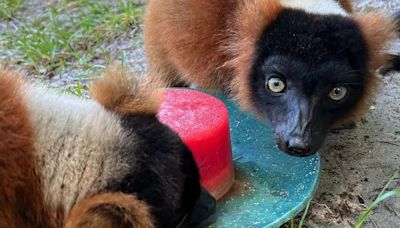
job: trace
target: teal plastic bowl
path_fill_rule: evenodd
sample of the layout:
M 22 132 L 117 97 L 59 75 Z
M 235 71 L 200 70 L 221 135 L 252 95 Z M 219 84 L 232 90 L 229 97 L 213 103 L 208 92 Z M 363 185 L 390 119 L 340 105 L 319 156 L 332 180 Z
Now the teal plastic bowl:
M 320 158 L 318 154 L 309 157 L 301 158 L 287 155 L 277 148 L 270 127 L 266 124 L 256 119 L 249 114 L 242 111 L 232 102 L 221 96 L 216 96 L 224 101 L 228 109 L 230 118 L 231 138 L 235 170 L 236 181 L 231 191 L 218 202 L 217 213 L 217 221 L 209 227 L 278 227 L 288 221 L 294 216 L 303 210 L 307 204 L 312 198 L 318 186 L 320 171 Z

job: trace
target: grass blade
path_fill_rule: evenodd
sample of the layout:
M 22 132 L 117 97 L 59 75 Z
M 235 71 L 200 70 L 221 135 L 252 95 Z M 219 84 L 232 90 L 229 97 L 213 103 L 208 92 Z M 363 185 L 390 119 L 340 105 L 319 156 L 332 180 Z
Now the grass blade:
M 307 214 L 308 212 L 311 201 L 312 200 L 308 201 L 306 208 L 303 214 L 299 223 L 298 228 L 302 228 L 303 225 Z
M 374 201 L 372 203 L 367 209 L 360 217 L 355 225 L 355 228 L 359 228 L 370 214 L 375 207 L 381 202 L 386 199 L 395 196 L 399 196 L 400 194 L 400 188 L 396 188 L 396 189 L 390 192 L 385 193 L 387 189 L 395 178 L 400 174 L 400 169 L 393 174 L 389 180 L 385 185 Z
M 396 173 L 395 171 L 395 174 L 393 174 L 382 190 L 376 198 L 378 198 L 382 196 L 386 191 L 387 189 L 394 179 L 395 178 L 399 175 L 400 171 L 399 169 Z
M 290 228 L 295 228 L 295 224 L 294 226 L 295 222 L 295 217 L 293 211 L 292 209 L 291 214 Z
M 400 187 L 394 190 L 383 194 L 376 199 L 375 200 L 360 217 L 355 225 L 355 228 L 360 228 L 361 226 L 372 211 L 379 203 L 391 197 L 396 196 L 400 196 Z

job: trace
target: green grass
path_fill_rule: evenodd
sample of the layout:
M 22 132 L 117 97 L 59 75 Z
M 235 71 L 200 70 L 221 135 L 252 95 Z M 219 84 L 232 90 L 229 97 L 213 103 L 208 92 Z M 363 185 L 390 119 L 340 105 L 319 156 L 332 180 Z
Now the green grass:
M 0 20 L 9 20 L 13 18 L 17 13 L 19 9 L 23 6 L 23 0 L 0 0 Z
M 141 21 L 142 11 L 142 7 L 138 5 L 132 0 L 121 0 L 116 3 L 105 3 L 104 1 L 92 0 L 83 0 L 67 1 L 65 0 L 49 6 L 47 12 L 32 21 L 24 21 L 20 17 L 19 29 L 5 34 L 5 47 L 14 51 L 16 55 L 12 59 L 17 59 L 30 70 L 34 70 L 36 73 L 45 74 L 51 76 L 57 73 L 65 67 L 73 65 L 82 69 L 88 69 L 93 68 L 92 60 L 98 58 L 110 61 L 110 54 L 106 52 L 103 48 L 104 43 L 113 39 L 125 32 L 136 28 Z
M 367 209 L 361 216 L 358 220 L 355 226 L 355 228 L 360 228 L 363 223 L 365 222 L 368 217 L 372 212 L 378 205 L 380 203 L 383 201 L 395 196 L 399 197 L 400 195 L 400 187 L 392 191 L 387 192 L 376 198 L 376 199 Z
M 306 217 L 311 203 L 311 199 L 307 204 L 305 209 L 302 215 L 298 225 L 297 224 L 297 228 L 302 228 Z M 290 225 L 289 227 L 291 228 L 295 228 L 295 217 L 293 213 L 291 217 Z
M 76 88 L 73 90 L 68 91 L 74 95 L 81 97 L 84 97 L 84 91 L 88 91 L 88 88 L 83 86 L 82 86 L 80 82 L 77 82 Z
M 298 228 L 302 228 L 307 214 L 308 212 L 311 201 L 311 199 L 307 204 L 305 211 L 304 211 L 298 226 Z

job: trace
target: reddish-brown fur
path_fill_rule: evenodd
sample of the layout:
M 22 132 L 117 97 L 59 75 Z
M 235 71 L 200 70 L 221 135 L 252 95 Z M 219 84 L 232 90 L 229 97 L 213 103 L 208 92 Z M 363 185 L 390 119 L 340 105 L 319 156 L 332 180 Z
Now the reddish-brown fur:
M 38 174 L 38 167 L 34 152 L 32 138 L 33 131 L 26 108 L 20 91 L 22 83 L 19 77 L 9 71 L 1 70 L 0 73 L 0 172 L 0 227 L 55 227 L 54 219 L 46 208 Z
M 229 73 L 230 69 L 222 65 L 229 59 L 221 48 L 221 43 L 228 38 L 229 34 L 227 31 L 229 28 L 228 23 L 230 15 L 237 7 L 239 1 L 235 0 L 215 0 L 199 1 L 197 0 L 175 1 L 153 0 L 148 3 L 148 9 L 145 16 L 145 27 L 144 38 L 146 42 L 145 48 L 149 59 L 149 71 L 151 76 L 158 77 L 158 75 L 162 75 L 164 79 L 168 80 L 173 83 L 178 83 L 182 81 L 195 82 L 200 86 L 206 88 L 218 89 L 228 86 L 230 74 Z
M 162 94 L 159 88 L 163 86 L 157 81 L 141 81 L 139 76 L 128 75 L 128 72 L 117 66 L 113 67 L 110 67 L 105 70 L 103 78 L 93 82 L 91 93 L 93 98 L 103 105 L 108 110 L 123 114 L 131 114 L 135 113 L 150 114 L 156 114 L 162 101 Z
M 351 0 L 338 0 L 338 1 L 347 12 L 352 12 L 353 10 L 353 9 L 352 5 Z
M 395 38 L 395 24 L 393 20 L 378 13 L 367 13 L 369 14 L 361 15 L 356 14 L 352 16 L 358 25 L 362 33 L 367 46 L 368 54 L 368 58 L 369 74 L 366 78 L 365 85 L 366 89 L 361 100 L 344 121 L 355 120 L 361 117 L 361 116 L 369 106 L 371 103 L 375 94 L 380 81 L 376 74 L 376 70 L 380 67 L 385 64 L 389 57 L 383 51 L 389 42 Z
M 230 39 L 227 40 L 226 49 L 232 58 L 225 63 L 235 70 L 234 71 L 235 76 L 230 83 L 231 89 L 235 94 L 235 97 L 243 109 L 248 110 L 258 110 L 252 107 L 251 96 L 251 90 L 249 82 L 249 77 L 257 41 L 261 35 L 265 27 L 274 20 L 282 9 L 281 4 L 277 1 L 271 0 L 273 1 L 250 1 L 237 9 L 231 22 L 232 29 Z M 250 17 L 248 16 L 254 14 L 255 15 Z
M 111 227 L 120 228 L 151 228 L 155 226 L 150 215 L 149 207 L 134 196 L 120 193 L 105 193 L 88 198 L 83 200 L 73 208 L 66 222 L 66 228 L 107 228 Z

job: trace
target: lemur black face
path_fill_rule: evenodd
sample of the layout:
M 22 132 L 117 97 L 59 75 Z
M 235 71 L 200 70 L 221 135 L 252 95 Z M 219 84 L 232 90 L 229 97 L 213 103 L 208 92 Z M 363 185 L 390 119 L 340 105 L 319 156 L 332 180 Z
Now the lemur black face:
M 367 72 L 367 50 L 360 31 L 354 22 L 341 16 L 333 16 L 313 15 L 297 10 L 283 10 L 275 22 L 267 27 L 258 43 L 251 78 L 252 98 L 256 108 L 268 118 L 274 130 L 277 143 L 280 149 L 292 155 L 299 156 L 307 156 L 316 152 L 321 146 L 328 131 L 333 124 L 346 116 L 359 101 L 364 91 L 364 83 Z

